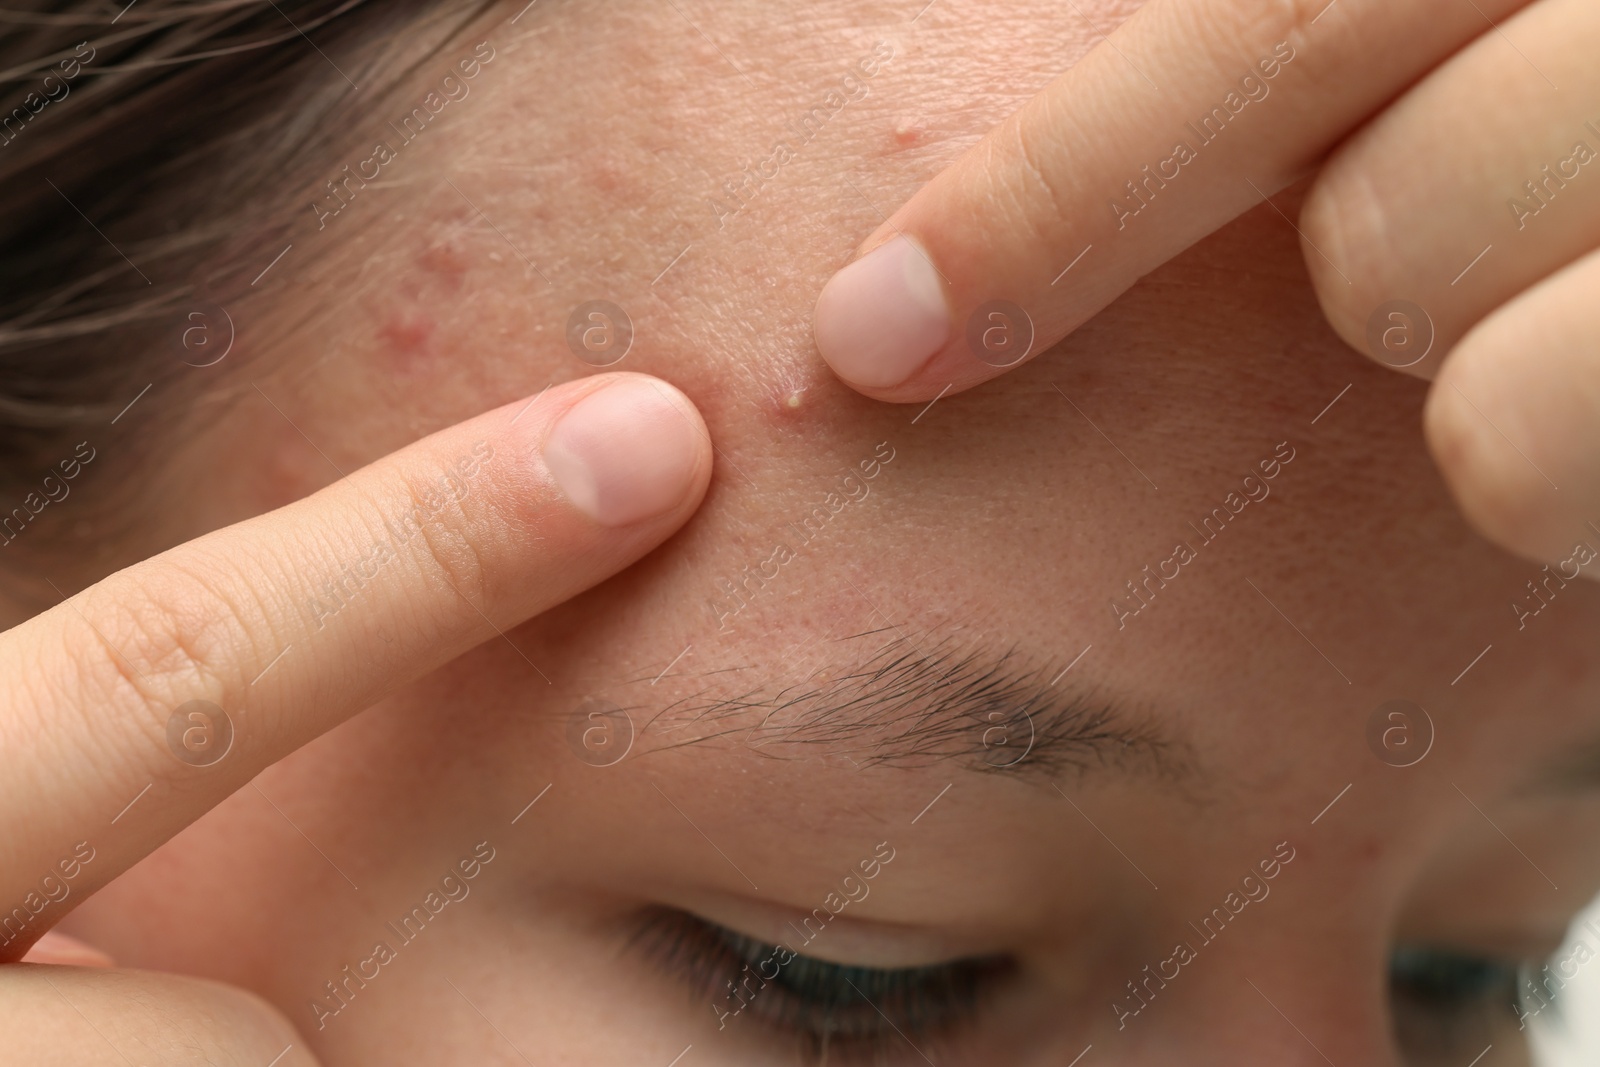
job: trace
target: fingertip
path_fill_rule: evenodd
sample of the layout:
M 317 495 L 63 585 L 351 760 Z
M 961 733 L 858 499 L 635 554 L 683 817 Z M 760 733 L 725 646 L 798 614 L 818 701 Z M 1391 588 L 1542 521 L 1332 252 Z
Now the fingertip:
M 815 307 L 814 336 L 821 356 L 844 382 L 864 392 L 893 389 L 909 381 L 946 345 L 951 335 L 951 315 L 940 272 L 927 252 L 909 237 L 898 236 L 880 244 L 836 273 L 825 285 Z
M 1326 321 L 1347 345 L 1371 356 L 1365 337 L 1366 314 L 1357 305 L 1367 305 L 1367 311 L 1373 302 L 1355 282 L 1349 238 L 1349 197 L 1343 176 L 1323 171 L 1310 186 L 1300 207 L 1297 227 L 1300 250 L 1313 291 Z
M 1361 171 L 1340 166 L 1337 160 L 1315 180 L 1300 210 L 1298 230 L 1302 255 L 1320 309 L 1332 329 L 1348 345 L 1383 366 L 1426 380 L 1436 377 L 1445 347 L 1440 341 L 1438 316 L 1443 309 L 1421 305 L 1404 292 L 1384 291 L 1393 280 L 1387 266 L 1393 256 L 1388 242 L 1396 224 L 1385 215 L 1385 204 Z
M 1571 546 L 1570 536 L 1581 523 L 1570 521 L 1556 486 L 1527 451 L 1538 446 L 1503 398 L 1486 389 L 1480 369 L 1470 364 L 1483 357 L 1459 351 L 1452 356 L 1426 398 L 1423 422 L 1425 438 L 1449 489 L 1470 524 L 1488 540 L 1517 555 L 1541 561 L 1560 559 Z
M 597 384 L 589 379 L 585 393 L 554 421 L 542 445 L 543 462 L 570 505 L 602 527 L 623 527 L 674 514 L 685 519 L 703 496 L 710 478 L 710 441 L 704 422 L 690 398 L 668 383 L 644 374 L 618 373 Z

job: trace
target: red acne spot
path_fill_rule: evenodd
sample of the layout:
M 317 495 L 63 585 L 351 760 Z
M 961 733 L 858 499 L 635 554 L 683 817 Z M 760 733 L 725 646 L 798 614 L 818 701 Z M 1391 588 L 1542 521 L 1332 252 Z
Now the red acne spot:
M 401 308 L 394 311 L 379 329 L 378 334 L 392 352 L 405 355 L 416 355 L 424 349 L 437 326 L 437 321 L 429 312 L 406 308 Z
M 926 141 L 927 131 L 920 124 L 908 121 L 901 121 L 893 131 L 893 138 L 897 147 L 902 148 L 914 147 Z
M 591 186 L 598 191 L 606 193 L 615 192 L 625 184 L 626 175 L 623 169 L 610 163 L 601 162 L 594 166 L 590 173 L 589 178 Z

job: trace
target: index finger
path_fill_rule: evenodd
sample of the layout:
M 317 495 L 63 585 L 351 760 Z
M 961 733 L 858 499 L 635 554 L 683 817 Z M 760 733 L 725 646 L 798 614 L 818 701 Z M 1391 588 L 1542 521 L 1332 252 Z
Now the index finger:
M 0 961 L 14 960 L 66 910 L 63 901 L 104 884 L 277 760 L 385 695 L 485 640 L 505 640 L 527 663 L 527 683 L 534 692 L 550 684 L 536 662 L 505 631 L 617 571 L 666 538 L 694 511 L 710 479 L 710 444 L 698 414 L 681 392 L 646 376 L 613 374 L 572 382 L 436 433 L 282 509 L 212 533 L 122 571 L 0 636 L 0 842 Z
M 1159 265 L 1301 176 L 1341 138 L 1427 71 L 1528 0 L 1471 0 L 1446 4 L 1373 0 L 1151 0 L 1104 41 L 913 196 L 864 243 L 861 256 L 828 281 L 815 308 L 815 338 L 822 356 L 845 382 L 875 398 L 906 403 L 974 386 L 1050 347 Z

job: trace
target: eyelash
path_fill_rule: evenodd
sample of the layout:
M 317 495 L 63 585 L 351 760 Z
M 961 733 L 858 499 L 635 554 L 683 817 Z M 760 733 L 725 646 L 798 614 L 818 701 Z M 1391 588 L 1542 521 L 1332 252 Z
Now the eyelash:
M 807 1060 L 827 1062 L 878 1062 L 897 1051 L 918 1059 L 906 1040 L 923 1049 L 925 1040 L 946 1038 L 973 1019 L 998 981 L 1015 968 L 1004 956 L 962 959 L 936 965 L 888 969 L 831 963 L 754 940 L 683 912 L 657 908 L 642 919 L 630 942 L 671 976 L 685 980 L 694 998 L 704 997 L 723 1026 L 734 1025 L 736 1016 L 747 1013 L 772 1032 L 794 1040 Z
M 1519 980 L 1529 964 L 1434 947 L 1401 945 L 1392 950 L 1389 963 L 1389 987 L 1401 1045 L 1420 1047 L 1435 1055 L 1458 1048 L 1475 1047 L 1480 1035 L 1517 1020 L 1516 1005 L 1523 1003 Z
M 924 1050 L 926 1041 L 948 1038 L 974 1019 L 997 984 L 1016 968 L 1004 957 L 968 958 L 930 966 L 886 969 L 839 964 L 791 953 L 674 909 L 654 909 L 642 917 L 629 943 L 686 986 L 697 1002 L 708 1004 L 724 1026 L 746 1012 L 769 1031 L 795 1041 L 804 1060 L 832 1063 L 883 1062 L 895 1051 L 915 1056 L 907 1041 Z M 1430 1056 L 1475 1043 L 1486 1030 L 1517 1020 L 1514 1006 L 1525 1002 L 1519 983 L 1528 964 L 1434 947 L 1401 945 L 1392 951 L 1387 972 L 1401 1044 Z M 775 965 L 777 974 L 763 978 Z

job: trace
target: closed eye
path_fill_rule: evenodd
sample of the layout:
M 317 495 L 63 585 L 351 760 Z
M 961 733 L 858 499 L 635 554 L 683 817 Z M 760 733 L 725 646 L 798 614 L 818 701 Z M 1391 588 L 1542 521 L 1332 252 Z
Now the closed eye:
M 1428 1064 L 1460 1061 L 1483 1049 L 1486 1044 L 1497 1043 L 1506 1047 L 1521 1046 L 1519 1016 L 1530 1012 L 1519 978 L 1528 964 L 1435 946 L 1399 945 L 1392 950 L 1389 963 L 1390 1004 L 1398 1043 L 1407 1056 L 1407 1063 Z
M 630 943 L 671 977 L 687 985 L 699 1011 L 709 1012 L 722 1029 L 753 1026 L 798 1043 L 805 1058 L 830 1062 L 874 1062 L 908 1056 L 921 1063 L 916 1049 L 956 1033 L 978 1016 L 988 995 L 1015 969 L 1015 962 L 1004 956 L 973 957 L 914 967 L 881 968 L 824 961 L 796 953 L 789 946 L 765 943 L 678 910 L 657 908 L 644 915 Z

